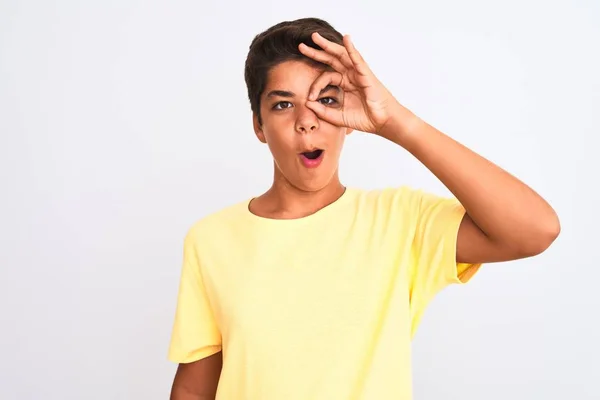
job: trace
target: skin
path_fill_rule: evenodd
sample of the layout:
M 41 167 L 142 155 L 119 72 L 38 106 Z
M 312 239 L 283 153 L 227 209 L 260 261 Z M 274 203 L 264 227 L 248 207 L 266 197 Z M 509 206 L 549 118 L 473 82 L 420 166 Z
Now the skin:
M 338 166 L 340 155 L 346 136 L 352 132 L 351 128 L 336 125 L 321 119 L 317 115 L 307 104 L 309 91 L 317 78 L 324 72 L 325 68 L 317 68 L 309 63 L 300 61 L 286 61 L 271 69 L 265 89 L 261 97 L 260 111 L 262 119 L 262 126 L 258 121 L 258 116 L 253 116 L 254 130 L 258 139 L 268 145 L 274 160 L 274 177 L 272 187 L 264 194 L 253 200 L 250 205 L 251 212 L 267 218 L 285 219 L 298 218 L 311 214 L 340 197 L 345 190 L 339 179 Z M 344 93 L 339 87 L 323 85 L 315 98 L 315 102 L 329 109 L 340 109 L 344 99 Z M 302 163 L 300 153 L 317 148 L 324 150 L 322 163 L 318 168 L 312 169 L 306 168 Z
M 171 391 L 170 400 L 215 400 L 217 388 L 222 366 L 222 351 L 218 353 L 191 363 L 179 365 L 176 372 Z
M 344 37 L 343 46 L 330 42 L 315 33 L 312 38 L 324 51 L 319 51 L 300 44 L 299 49 L 305 56 L 330 66 L 327 70 L 301 61 L 286 61 L 271 70 L 267 86 L 262 96 L 260 110 L 263 122 L 259 125 L 257 115 L 252 118 L 257 139 L 269 146 L 274 160 L 274 178 L 271 188 L 251 202 L 250 211 L 261 216 L 280 219 L 299 218 L 309 215 L 337 200 L 345 190 L 338 177 L 338 162 L 346 135 L 355 130 L 379 135 L 406 150 L 426 166 L 456 197 L 467 210 L 459 229 L 457 245 L 457 262 L 484 263 L 514 260 L 540 254 L 550 246 L 560 233 L 560 223 L 556 212 L 539 194 L 514 176 L 428 124 L 398 102 L 382 83 L 377 79 L 348 36 Z M 172 400 L 213 399 L 222 365 L 221 353 L 196 362 L 179 366 L 173 387 Z M 301 164 L 298 154 L 314 147 L 325 149 L 325 157 L 319 168 L 307 169 Z

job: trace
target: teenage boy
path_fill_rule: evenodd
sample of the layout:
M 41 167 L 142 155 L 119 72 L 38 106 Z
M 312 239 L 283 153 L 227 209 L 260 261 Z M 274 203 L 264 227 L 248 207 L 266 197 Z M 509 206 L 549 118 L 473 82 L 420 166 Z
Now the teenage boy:
M 183 266 L 169 359 L 179 364 L 172 388 L 171 399 L 282 400 L 406 400 L 411 398 L 411 341 L 425 309 L 435 294 L 451 283 L 466 283 L 484 263 L 506 261 L 537 255 L 550 246 L 560 232 L 559 219 L 549 204 L 521 181 L 425 122 L 399 103 L 374 74 L 350 40 L 323 20 L 309 18 L 277 24 L 253 39 L 246 62 L 245 75 L 256 137 L 270 148 L 274 161 L 273 185 L 263 194 L 227 207 L 198 221 L 185 237 Z M 338 180 L 338 162 L 345 138 L 354 130 L 371 133 L 407 150 L 430 170 L 456 196 L 448 199 L 404 186 L 379 190 L 348 188 Z

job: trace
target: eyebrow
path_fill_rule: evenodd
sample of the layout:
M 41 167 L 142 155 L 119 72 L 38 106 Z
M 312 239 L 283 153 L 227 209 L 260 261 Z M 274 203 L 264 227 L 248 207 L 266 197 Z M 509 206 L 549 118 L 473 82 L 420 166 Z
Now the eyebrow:
M 267 95 L 267 97 L 294 97 L 295 95 L 293 92 L 281 90 L 271 90 Z
M 267 97 L 280 97 L 291 98 L 295 96 L 294 92 L 283 90 L 271 90 L 267 95 Z M 320 91 L 320 94 L 332 90 L 333 90 L 339 93 L 340 89 L 338 86 L 332 85 L 328 85 Z

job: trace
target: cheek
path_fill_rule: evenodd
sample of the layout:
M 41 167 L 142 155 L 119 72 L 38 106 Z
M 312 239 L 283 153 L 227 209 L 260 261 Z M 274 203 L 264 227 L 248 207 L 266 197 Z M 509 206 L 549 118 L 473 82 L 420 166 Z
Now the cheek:
M 287 130 L 276 130 L 272 129 L 266 129 L 264 132 L 267 143 L 271 151 L 275 155 L 283 155 L 291 152 L 295 152 L 296 146 L 296 139 L 293 134 L 289 134 Z
M 335 139 L 335 146 L 337 153 L 340 153 L 343 146 L 346 138 L 346 134 L 345 131 L 341 131 L 337 133 L 336 134 L 334 141 Z

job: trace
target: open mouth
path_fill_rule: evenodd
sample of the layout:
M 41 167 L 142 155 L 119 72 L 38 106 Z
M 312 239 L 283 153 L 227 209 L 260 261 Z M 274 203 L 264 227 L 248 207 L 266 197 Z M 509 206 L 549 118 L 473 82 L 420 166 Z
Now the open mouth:
M 315 160 L 319 158 L 323 152 L 324 151 L 320 149 L 316 149 L 316 150 L 308 152 L 304 152 L 301 154 L 307 158 L 307 159 L 311 160 Z

